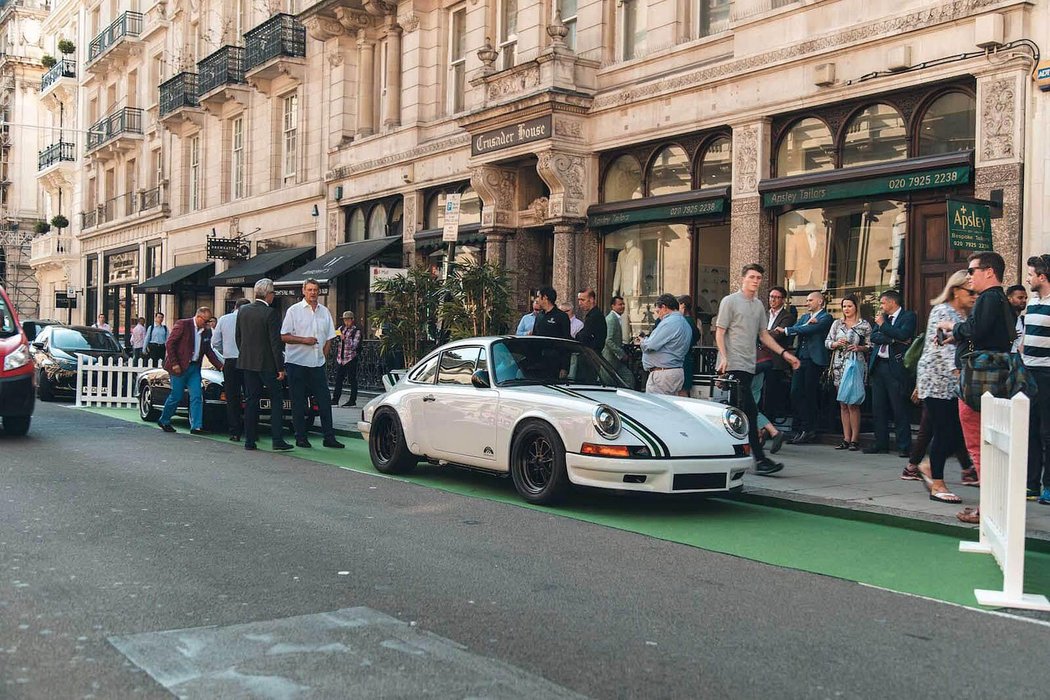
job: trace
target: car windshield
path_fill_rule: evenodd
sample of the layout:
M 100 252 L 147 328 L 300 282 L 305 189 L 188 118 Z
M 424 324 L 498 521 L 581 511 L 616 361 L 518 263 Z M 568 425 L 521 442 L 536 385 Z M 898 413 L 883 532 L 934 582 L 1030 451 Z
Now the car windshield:
M 533 384 L 574 384 L 626 388 L 611 367 L 595 352 L 575 342 L 554 339 L 514 338 L 494 342 L 491 349 L 491 365 L 497 387 Z
M 0 295 L 0 337 L 10 337 L 17 334 L 18 330 L 14 318 L 12 311 L 10 310 L 4 297 Z
M 52 346 L 65 351 L 96 351 L 119 352 L 119 348 L 113 335 L 104 331 L 86 329 L 82 330 L 70 328 L 57 328 L 53 331 L 52 340 Z

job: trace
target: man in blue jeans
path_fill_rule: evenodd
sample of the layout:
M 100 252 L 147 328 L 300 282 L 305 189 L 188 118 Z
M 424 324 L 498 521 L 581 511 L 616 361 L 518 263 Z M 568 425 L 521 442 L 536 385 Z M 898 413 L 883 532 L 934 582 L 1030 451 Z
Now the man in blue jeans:
M 306 432 L 305 417 L 308 408 L 307 397 L 313 395 L 318 405 L 325 447 L 340 449 L 345 446 L 335 438 L 331 407 L 331 401 L 325 369 L 325 364 L 331 340 L 337 336 L 333 320 L 327 308 L 318 303 L 320 284 L 315 280 L 310 279 L 303 284 L 303 300 L 291 306 L 286 313 L 281 329 L 281 340 L 286 344 L 285 363 L 292 402 L 293 425 L 296 436 L 296 447 L 311 448 Z
M 201 380 L 201 359 L 206 355 L 220 372 L 224 365 L 210 347 L 211 331 L 207 324 L 213 313 L 209 307 L 197 308 L 194 317 L 177 321 L 167 339 L 164 366 L 169 374 L 171 388 L 158 423 L 163 432 L 173 433 L 177 431 L 170 423 L 184 394 L 188 390 L 191 434 L 203 434 L 203 404 Z

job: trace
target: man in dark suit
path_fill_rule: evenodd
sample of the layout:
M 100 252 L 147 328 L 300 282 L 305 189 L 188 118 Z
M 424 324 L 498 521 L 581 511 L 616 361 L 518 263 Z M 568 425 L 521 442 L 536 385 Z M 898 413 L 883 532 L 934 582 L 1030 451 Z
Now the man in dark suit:
M 607 331 L 606 319 L 597 305 L 595 289 L 589 287 L 580 290 L 577 295 L 577 301 L 580 313 L 583 318 L 583 326 L 577 334 L 575 339 L 586 347 L 600 354 L 605 346 Z
M 793 410 L 797 418 L 798 428 L 790 443 L 798 445 L 816 441 L 820 378 L 830 361 L 829 351 L 825 346 L 825 340 L 833 322 L 831 315 L 825 310 L 825 300 L 821 292 L 812 292 L 807 296 L 806 303 L 808 312 L 801 317 L 797 323 L 782 331 L 787 338 L 799 337 L 798 346 L 795 354 L 802 363 L 793 376 L 791 392 Z
M 217 369 L 223 369 L 223 363 L 213 351 L 210 344 L 212 330 L 207 325 L 213 314 L 209 307 L 199 307 L 193 318 L 181 319 L 175 323 L 167 340 L 163 367 L 168 371 L 171 389 L 158 422 L 162 430 L 169 433 L 176 432 L 171 420 L 184 393 L 188 390 L 191 434 L 201 434 L 203 430 L 203 403 L 201 379 L 201 358 L 206 355 Z
M 281 382 L 285 379 L 284 348 L 280 335 L 281 320 L 276 309 L 271 306 L 275 295 L 272 279 L 263 278 L 254 285 L 255 300 L 237 311 L 236 338 L 239 352 L 238 365 L 243 372 L 246 392 L 245 421 L 245 450 L 256 450 L 259 404 L 263 385 L 268 389 L 270 400 L 270 424 L 273 450 L 290 450 L 294 447 L 283 439 L 283 394 Z
M 904 356 L 916 334 L 917 318 L 915 312 L 902 309 L 902 298 L 898 291 L 888 290 L 880 296 L 881 313 L 875 323 L 871 337 L 872 347 L 869 375 L 872 401 L 875 441 L 873 446 L 862 451 L 867 454 L 887 453 L 889 444 L 888 409 L 892 410 L 896 430 L 897 446 L 900 456 L 909 458 L 911 442 L 911 426 L 909 414 L 910 376 L 904 365 Z

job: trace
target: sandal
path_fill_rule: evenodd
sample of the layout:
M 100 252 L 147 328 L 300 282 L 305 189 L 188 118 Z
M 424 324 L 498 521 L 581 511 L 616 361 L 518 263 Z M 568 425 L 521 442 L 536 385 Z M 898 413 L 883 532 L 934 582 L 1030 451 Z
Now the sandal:
M 962 502 L 958 496 L 948 491 L 931 492 L 929 496 L 930 500 L 943 503 L 958 504 Z
M 858 451 L 860 450 L 860 446 L 859 442 L 850 442 L 849 444 L 849 448 L 847 448 L 851 451 Z
M 975 467 L 971 467 L 962 470 L 961 475 L 961 483 L 968 486 L 979 486 L 979 475 Z
M 964 523 L 973 524 L 980 524 L 980 513 L 979 508 L 971 508 L 969 507 L 964 509 L 956 514 L 957 519 Z
M 845 450 L 849 449 L 850 445 L 850 443 L 846 441 L 843 441 L 833 449 L 838 450 Z

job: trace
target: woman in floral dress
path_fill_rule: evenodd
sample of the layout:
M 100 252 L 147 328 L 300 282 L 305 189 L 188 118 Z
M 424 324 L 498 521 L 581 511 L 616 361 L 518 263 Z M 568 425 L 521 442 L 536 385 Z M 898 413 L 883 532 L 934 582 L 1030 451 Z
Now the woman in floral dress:
M 825 341 L 826 347 L 833 351 L 831 364 L 836 390 L 840 386 L 847 361 L 855 357 L 859 362 L 862 374 L 866 383 L 867 367 L 866 354 L 870 349 L 868 341 L 872 332 L 871 325 L 860 316 L 858 301 L 854 295 L 848 295 L 841 302 L 843 318 L 835 320 Z M 843 431 L 843 441 L 834 449 L 855 451 L 859 449 L 860 421 L 860 405 L 840 402 L 840 415 Z

